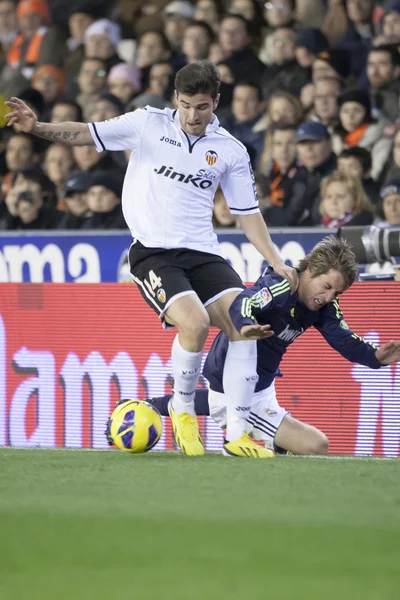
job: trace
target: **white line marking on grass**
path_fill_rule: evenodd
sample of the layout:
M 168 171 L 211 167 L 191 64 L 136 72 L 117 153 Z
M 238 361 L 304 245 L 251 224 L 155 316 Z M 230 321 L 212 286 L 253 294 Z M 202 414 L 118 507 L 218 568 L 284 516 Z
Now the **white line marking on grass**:
M 278 460 L 284 459 L 288 460 L 292 458 L 299 459 L 313 459 L 330 460 L 371 461 L 392 461 L 400 458 L 400 457 L 387 457 L 368 455 L 362 456 L 340 455 L 313 455 L 303 456 L 299 455 L 295 456 L 282 456 L 276 455 Z M 41 451 L 58 451 L 62 450 L 84 452 L 123 452 L 116 449 L 79 448 L 54 447 L 50 448 L 45 447 L 7 446 L 1 446 L 0 450 L 6 450 L 10 451 L 14 450 Z M 180 456 L 183 454 L 178 451 L 159 451 L 155 450 L 150 453 L 153 454 L 167 454 Z M 214 455 L 220 455 L 220 452 L 207 452 L 207 454 Z M 142 453 L 145 454 L 151 454 L 149 453 Z

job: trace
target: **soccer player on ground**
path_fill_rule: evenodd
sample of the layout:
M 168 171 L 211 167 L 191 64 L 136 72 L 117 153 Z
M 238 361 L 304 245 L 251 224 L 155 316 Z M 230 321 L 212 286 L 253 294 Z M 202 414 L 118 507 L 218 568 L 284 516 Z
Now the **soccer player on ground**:
M 346 241 L 330 236 L 323 240 L 306 256 L 298 263 L 299 283 L 297 291 L 291 295 L 289 283 L 269 267 L 252 287 L 245 290 L 235 298 L 229 312 L 238 331 L 252 322 L 270 326 L 275 335 L 257 341 L 258 359 L 257 368 L 258 380 L 252 399 L 251 406 L 247 413 L 247 433 L 270 449 L 276 447 L 298 454 L 325 454 L 328 450 L 328 439 L 321 431 L 290 416 L 288 412 L 278 404 L 275 393 L 274 378 L 280 375 L 279 365 L 290 344 L 310 327 L 315 327 L 332 347 L 348 360 L 368 366 L 375 369 L 400 360 L 400 342 L 389 341 L 378 348 L 353 333 L 346 323 L 339 307 L 338 296 L 350 288 L 357 275 L 357 266 L 355 256 Z M 213 343 L 205 363 L 203 373 L 211 385 L 209 390 L 197 390 L 195 400 L 196 413 L 200 415 L 210 415 L 221 427 L 225 428 L 228 401 L 224 386 L 223 371 L 229 341 L 224 333 L 219 333 Z M 170 396 L 149 400 L 166 416 Z M 241 456 L 258 456 L 261 448 L 258 444 L 243 446 Z M 238 455 L 237 448 L 231 453 L 231 443 L 225 442 L 223 451 L 227 455 Z
M 134 240 L 129 252 L 131 273 L 147 303 L 157 312 L 165 327 L 177 326 L 178 332 L 172 347 L 174 382 L 174 396 L 170 405 L 170 413 L 177 442 L 188 455 L 204 454 L 194 409 L 194 395 L 200 371 L 203 347 L 211 324 L 225 332 L 229 341 L 224 372 L 224 388 L 228 398 L 226 436 L 231 444 L 231 451 L 252 442 L 245 434 L 247 412 L 257 378 L 256 369 L 256 338 L 270 336 L 268 329 L 250 321 L 238 332 L 232 324 L 228 310 L 235 297 L 245 287 L 238 275 L 221 256 L 218 241 L 212 227 L 213 197 L 220 184 L 232 213 L 236 214 L 247 237 L 277 272 L 288 279 L 294 290 L 297 283 L 297 272 L 284 265 L 274 248 L 259 209 L 249 157 L 245 147 L 220 126 L 213 112 L 218 104 L 219 72 L 211 62 L 191 63 L 179 71 L 175 83 L 178 110 L 158 110 L 149 106 L 101 123 L 38 123 L 35 115 L 19 98 L 13 98 L 5 104 L 11 107 L 9 126 L 16 123 L 25 131 L 46 139 L 73 145 L 95 145 L 97 150 L 131 150 L 131 156 L 125 178 L 122 199 L 124 216 Z

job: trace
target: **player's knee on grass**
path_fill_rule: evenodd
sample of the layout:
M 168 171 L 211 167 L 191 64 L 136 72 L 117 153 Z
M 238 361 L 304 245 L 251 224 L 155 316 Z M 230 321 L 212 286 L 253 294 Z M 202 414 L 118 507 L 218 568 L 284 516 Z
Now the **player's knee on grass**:
M 274 441 L 276 445 L 285 449 L 288 451 L 298 455 L 320 455 L 327 454 L 329 445 L 328 439 L 323 432 L 312 426 L 297 420 L 287 414 L 276 434 Z

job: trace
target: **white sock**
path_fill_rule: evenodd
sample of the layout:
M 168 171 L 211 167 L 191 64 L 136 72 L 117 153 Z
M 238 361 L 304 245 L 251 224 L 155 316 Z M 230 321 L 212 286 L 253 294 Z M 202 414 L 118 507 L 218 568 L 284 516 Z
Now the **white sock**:
M 203 352 L 190 352 L 185 350 L 180 343 L 177 334 L 172 345 L 172 361 L 174 380 L 174 395 L 172 399 L 172 405 L 175 412 L 179 413 L 188 412 L 191 416 L 195 415 L 194 402 L 195 391 L 200 372 Z
M 227 418 L 226 439 L 229 441 L 237 440 L 249 429 L 246 420 L 250 412 L 252 399 L 255 387 L 258 380 L 257 369 L 257 344 L 256 340 L 250 340 L 248 341 L 238 341 L 230 342 L 225 362 L 223 374 L 223 381 L 224 393 L 227 400 Z

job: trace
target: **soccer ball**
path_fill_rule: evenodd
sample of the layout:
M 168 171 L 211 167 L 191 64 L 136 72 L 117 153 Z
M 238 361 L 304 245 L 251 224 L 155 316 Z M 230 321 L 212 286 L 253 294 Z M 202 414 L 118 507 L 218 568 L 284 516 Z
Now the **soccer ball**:
M 162 434 L 162 422 L 160 414 L 156 408 L 146 401 L 136 400 L 125 400 L 116 407 L 111 415 L 107 425 L 106 435 L 110 445 L 115 445 L 123 451 L 131 453 L 143 453 L 148 451 L 155 446 Z

